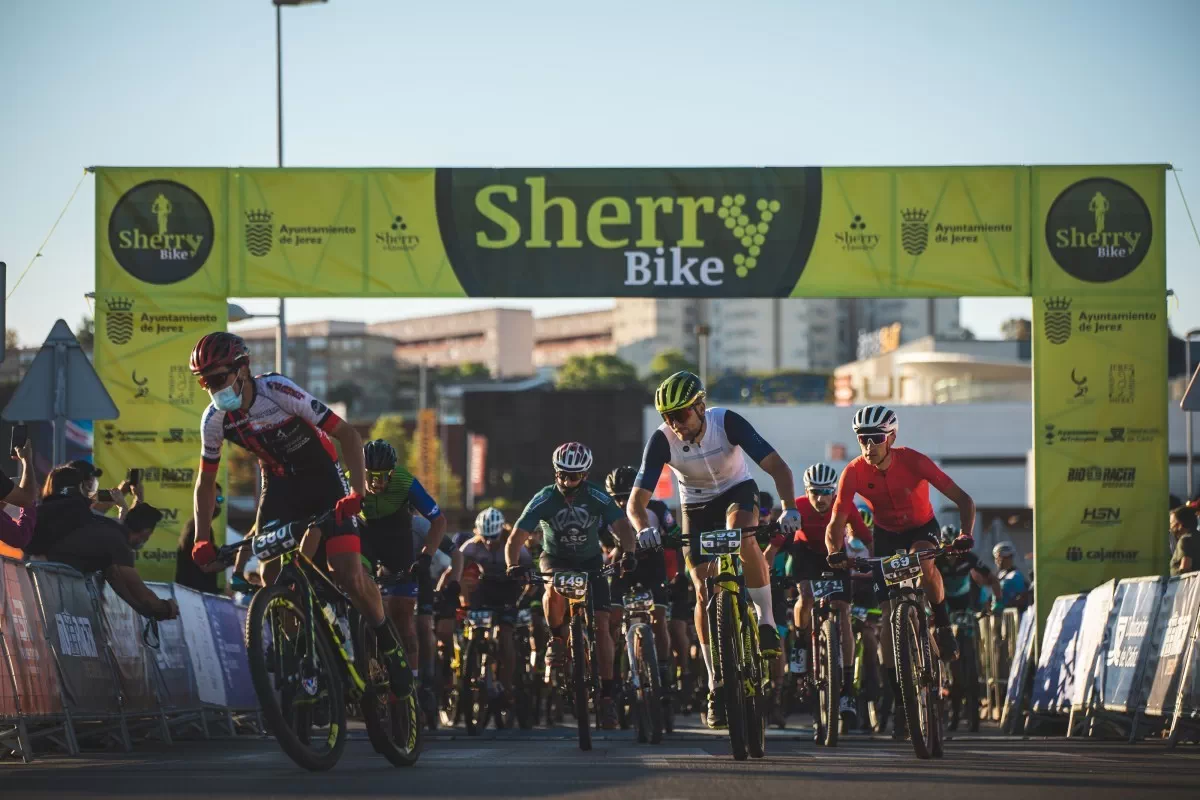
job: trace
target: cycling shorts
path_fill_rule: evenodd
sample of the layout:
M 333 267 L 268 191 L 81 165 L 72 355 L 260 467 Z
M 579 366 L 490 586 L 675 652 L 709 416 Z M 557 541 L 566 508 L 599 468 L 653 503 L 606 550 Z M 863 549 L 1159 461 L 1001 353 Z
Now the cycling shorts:
M 669 602 L 668 593 L 665 585 L 666 573 L 666 564 L 662 553 L 652 553 L 639 559 L 636 569 L 632 573 L 613 576 L 610 581 L 610 600 L 612 608 L 622 608 L 625 594 L 637 586 L 650 591 L 654 599 L 655 610 L 666 608 Z
M 506 625 L 511 625 L 515 624 L 517 613 L 516 605 L 521 589 L 521 584 L 514 580 L 495 580 L 489 579 L 480 581 L 471 599 L 471 606 L 473 610 L 484 609 L 491 610 L 496 613 L 498 623 Z
M 928 542 L 935 545 L 940 539 L 940 528 L 937 519 L 934 517 L 925 523 L 902 532 L 892 532 L 876 526 L 875 531 L 875 554 L 879 557 L 889 556 L 900 552 L 909 552 L 917 542 Z M 882 602 L 889 599 L 888 590 L 883 581 L 881 567 L 875 566 L 875 589 L 877 601 Z
M 418 599 L 418 587 L 416 582 L 410 581 L 396 583 L 390 583 L 380 588 L 381 595 L 386 598 Z
M 539 560 L 539 568 L 541 572 L 562 571 L 576 571 L 587 572 L 589 576 L 588 584 L 591 590 L 593 604 L 592 608 L 597 612 L 607 613 L 611 605 L 609 582 L 606 578 L 601 577 L 602 560 L 598 557 L 579 563 L 574 562 L 570 559 L 554 558 L 543 552 Z M 546 581 L 552 580 L 547 576 Z
M 716 556 L 702 554 L 700 550 L 700 534 L 704 532 L 727 529 L 728 525 L 727 513 L 730 506 L 735 504 L 740 511 L 758 511 L 756 482 L 751 479 L 735 485 L 717 497 L 702 504 L 684 505 L 682 511 L 682 530 L 684 541 L 683 551 L 688 564 L 692 566 L 712 562 Z
M 668 611 L 670 619 L 687 621 L 692 620 L 695 600 L 694 593 L 694 587 L 690 577 L 684 572 L 671 582 L 668 589 L 669 605 Z
M 339 500 L 349 494 L 350 489 L 338 464 L 330 460 L 327 467 L 292 474 L 276 475 L 264 470 L 256 519 L 256 531 L 263 531 L 269 525 L 294 522 L 322 514 L 333 509 Z M 321 525 L 322 541 L 314 563 L 323 563 L 330 556 L 348 552 L 357 553 L 361 552 L 359 518 L 354 515 L 339 525 L 332 517 Z
M 363 527 L 360 537 L 363 555 L 374 564 L 381 565 L 394 575 L 400 575 L 408 571 L 413 561 L 413 539 L 410 528 L 405 528 L 404 521 L 410 524 L 411 516 L 406 510 L 397 514 L 368 521 Z

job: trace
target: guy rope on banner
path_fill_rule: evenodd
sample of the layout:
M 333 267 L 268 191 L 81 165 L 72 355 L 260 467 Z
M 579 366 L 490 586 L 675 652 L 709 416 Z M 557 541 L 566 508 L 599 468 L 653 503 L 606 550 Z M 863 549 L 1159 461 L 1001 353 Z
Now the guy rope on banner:
M 43 251 L 72 202 L 89 171 L 85 169 L 63 208 L 41 244 L 6 296 L 6 300 L 10 300 L 18 287 L 37 259 L 42 256 Z

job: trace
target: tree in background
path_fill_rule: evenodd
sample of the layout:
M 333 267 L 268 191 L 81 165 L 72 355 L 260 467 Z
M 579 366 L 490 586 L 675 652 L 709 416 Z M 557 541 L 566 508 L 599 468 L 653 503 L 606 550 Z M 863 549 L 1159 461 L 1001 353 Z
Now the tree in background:
M 259 484 L 257 457 L 252 453 L 240 447 L 225 448 L 224 454 L 228 465 L 228 486 L 226 490 L 227 495 L 241 497 L 258 495 Z
M 620 389 L 640 387 L 635 366 L 610 353 L 586 356 L 570 356 L 557 373 L 556 388 L 569 390 L 604 389 Z
M 7 351 L 13 351 L 19 348 L 20 345 L 18 332 L 14 329 L 9 328 L 5 332 L 5 346 Z
M 464 497 L 462 480 L 454 474 L 442 449 L 441 439 L 433 438 L 430 444 L 433 451 L 433 462 L 436 466 L 437 475 L 432 478 L 424 474 L 422 467 L 421 442 L 416 440 L 408 451 L 407 464 L 410 472 L 419 479 L 440 507 L 448 509 L 458 509 L 463 507 Z
M 398 463 L 405 464 L 409 463 L 409 436 L 404 425 L 403 416 L 396 414 L 386 414 L 380 416 L 376 421 L 369 434 L 369 440 L 382 439 L 387 441 L 396 449 L 398 456 Z
M 90 315 L 84 315 L 81 319 L 75 331 L 76 336 L 83 348 L 87 350 L 93 349 L 94 343 L 94 318 Z
M 646 380 L 647 386 L 653 391 L 665 378 L 679 371 L 698 372 L 698 366 L 684 355 L 679 349 L 667 349 L 656 354 L 649 364 L 650 373 Z

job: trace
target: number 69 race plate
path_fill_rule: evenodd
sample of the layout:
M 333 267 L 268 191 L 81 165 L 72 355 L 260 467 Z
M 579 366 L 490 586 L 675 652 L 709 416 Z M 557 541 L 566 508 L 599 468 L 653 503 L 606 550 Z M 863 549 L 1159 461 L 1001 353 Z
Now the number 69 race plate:
M 901 554 L 882 560 L 881 565 L 886 585 L 895 585 L 911 579 L 922 574 L 922 569 L 917 556 L 909 554 Z
M 587 572 L 562 571 L 554 574 L 552 583 L 554 590 L 568 599 L 581 600 L 586 598 L 588 578 Z
M 721 555 L 739 552 L 742 539 L 742 530 L 734 529 L 732 530 L 720 530 L 700 533 L 701 554 L 706 555 Z

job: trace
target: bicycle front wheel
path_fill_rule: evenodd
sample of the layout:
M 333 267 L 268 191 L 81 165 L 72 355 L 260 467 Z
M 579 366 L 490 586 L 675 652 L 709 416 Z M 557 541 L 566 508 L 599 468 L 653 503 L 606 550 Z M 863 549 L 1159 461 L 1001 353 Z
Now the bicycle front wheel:
M 256 694 L 270 730 L 286 754 L 298 765 L 313 772 L 331 769 L 340 759 L 346 743 L 346 707 L 342 677 L 328 629 L 323 619 L 310 623 L 306 602 L 289 585 L 275 584 L 257 591 L 248 610 L 245 634 L 251 675 Z
M 422 728 L 415 690 L 403 699 L 395 697 L 391 691 L 388 667 L 380 654 L 375 634 L 365 619 L 359 616 L 354 645 L 357 668 L 366 685 L 361 700 L 361 706 L 369 739 L 375 750 L 396 767 L 412 766 L 419 759 Z
M 735 760 L 744 760 L 748 758 L 745 706 L 745 688 L 738 653 L 739 640 L 734 607 L 734 597 L 728 592 L 721 590 L 718 595 L 716 635 L 719 651 L 719 661 L 732 753 Z
M 589 696 L 590 672 L 588 662 L 588 649 L 585 634 L 584 618 L 582 613 L 573 613 L 570 627 L 573 694 L 580 750 L 589 751 L 592 745 L 588 704 Z
M 913 748 L 918 758 L 927 759 L 932 756 L 932 705 L 929 698 L 929 691 L 924 679 L 925 667 L 929 662 L 929 642 L 927 636 L 922 636 L 923 627 L 918 616 L 920 609 L 914 602 L 898 602 L 892 612 L 892 629 L 898 680 L 901 690 L 901 700 Z
M 821 657 L 818 666 L 820 673 L 818 684 L 818 692 L 820 696 L 819 707 L 821 722 L 818 732 L 820 739 L 818 743 L 830 747 L 837 747 L 840 729 L 840 702 L 842 673 L 840 663 L 841 643 L 837 612 L 833 611 L 822 622 L 819 636 L 821 641 Z

